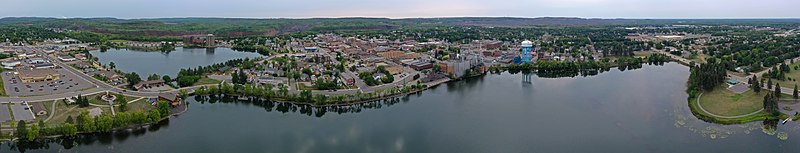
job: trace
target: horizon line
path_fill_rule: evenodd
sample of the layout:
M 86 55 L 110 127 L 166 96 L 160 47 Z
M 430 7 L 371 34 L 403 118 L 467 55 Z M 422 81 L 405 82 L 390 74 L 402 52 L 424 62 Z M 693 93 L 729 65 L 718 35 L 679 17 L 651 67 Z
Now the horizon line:
M 374 16 L 320 16 L 298 17 L 232 17 L 210 16 L 175 16 L 153 17 L 149 17 L 131 18 L 103 16 L 81 17 L 72 17 L 40 16 L 2 16 L 0 19 L 15 18 L 40 18 L 63 19 L 93 19 L 108 18 L 128 20 L 168 19 L 193 18 L 222 19 L 295 19 L 299 20 L 306 19 L 343 19 L 354 18 L 377 19 L 389 19 L 393 20 L 414 19 L 436 19 L 459 18 L 506 18 L 529 19 L 556 18 L 590 19 L 615 20 L 704 20 L 727 19 L 752 20 L 753 19 L 800 19 L 800 17 L 710 17 L 692 18 L 670 17 L 589 17 L 567 16 L 487 16 L 442 16 L 420 17 L 396 17 Z

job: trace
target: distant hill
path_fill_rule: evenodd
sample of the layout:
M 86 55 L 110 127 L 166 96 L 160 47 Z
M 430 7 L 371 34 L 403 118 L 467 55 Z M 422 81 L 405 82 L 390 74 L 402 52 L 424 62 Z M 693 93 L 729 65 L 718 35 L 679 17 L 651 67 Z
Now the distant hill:
M 586 26 L 609 25 L 653 25 L 676 24 L 748 24 L 757 23 L 762 25 L 779 24 L 800 24 L 800 19 L 597 19 L 558 17 L 526 18 L 502 17 L 469 17 L 447 18 L 413 18 L 399 19 L 377 18 L 319 18 L 297 19 L 261 19 L 239 18 L 164 18 L 142 19 L 92 18 L 69 18 L 65 19 L 55 18 L 25 17 L 8 17 L 0 19 L 0 25 L 11 26 L 17 25 L 42 27 L 43 28 L 58 28 L 130 36 L 177 36 L 189 34 L 204 34 L 209 33 L 228 37 L 262 35 L 275 35 L 300 32 L 325 32 L 345 30 L 380 30 L 395 29 L 401 27 L 426 26 L 477 26 L 500 27 L 514 27 L 571 25 Z

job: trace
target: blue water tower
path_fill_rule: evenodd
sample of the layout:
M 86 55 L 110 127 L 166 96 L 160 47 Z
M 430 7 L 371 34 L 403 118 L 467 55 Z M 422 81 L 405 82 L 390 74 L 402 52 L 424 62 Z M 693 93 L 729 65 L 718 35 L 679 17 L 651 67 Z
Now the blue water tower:
M 527 63 L 532 62 L 533 56 L 533 43 L 530 41 L 526 40 L 522 42 L 520 48 L 521 46 L 521 55 L 520 55 L 522 64 L 523 63 Z

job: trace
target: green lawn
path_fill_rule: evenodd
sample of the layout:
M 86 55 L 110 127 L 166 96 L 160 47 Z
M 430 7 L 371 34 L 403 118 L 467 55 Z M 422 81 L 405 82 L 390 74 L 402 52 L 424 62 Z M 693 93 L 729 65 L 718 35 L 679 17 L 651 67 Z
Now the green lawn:
M 204 77 L 200 79 L 195 83 L 192 85 L 199 85 L 214 84 L 218 84 L 222 81 L 212 79 L 205 77 Z
M 0 84 L 0 96 L 4 97 L 7 96 L 6 92 L 4 88 L 5 81 L 2 81 Z M 8 70 L 9 69 L 1 68 L 0 67 L 0 72 L 4 72 Z
M 141 110 L 146 112 L 155 108 L 156 107 L 152 106 L 148 101 L 147 103 L 147 98 L 139 100 L 138 100 L 128 104 L 128 108 L 129 112 L 137 110 Z M 120 110 L 118 106 L 114 109 L 119 110 Z
M 4 96 L 3 97 L 7 96 L 6 92 L 4 88 L 4 80 L 3 83 L 0 83 L 0 96 Z
M 710 92 L 704 92 L 700 98 L 700 104 L 703 108 L 711 113 L 718 115 L 728 116 L 732 116 L 748 114 L 759 110 L 763 108 L 763 97 L 765 93 L 761 92 L 758 96 L 751 90 L 741 94 L 734 93 L 726 89 L 725 86 L 721 86 Z

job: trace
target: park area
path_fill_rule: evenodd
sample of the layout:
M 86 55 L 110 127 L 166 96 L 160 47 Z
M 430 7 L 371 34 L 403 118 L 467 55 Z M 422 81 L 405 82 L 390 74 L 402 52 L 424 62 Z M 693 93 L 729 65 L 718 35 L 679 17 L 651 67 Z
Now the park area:
M 699 100 L 701 107 L 710 113 L 717 115 L 726 116 L 734 116 L 743 115 L 755 112 L 761 110 L 763 107 L 763 98 L 766 93 L 763 90 L 761 93 L 757 94 L 751 90 L 749 90 L 743 93 L 739 94 L 726 89 L 724 86 L 721 86 L 712 91 L 703 93 Z
M 786 78 L 785 80 L 781 80 L 775 79 L 771 80 L 775 83 L 779 83 L 781 87 L 792 88 L 797 84 L 800 85 L 800 75 L 800 70 L 796 69 L 797 68 L 795 67 L 800 68 L 800 62 L 795 62 L 797 63 L 791 64 L 789 66 L 791 70 L 787 72 L 784 74 Z M 759 76 L 760 78 L 764 78 L 765 77 Z

